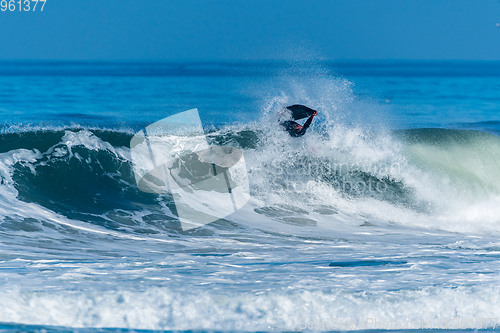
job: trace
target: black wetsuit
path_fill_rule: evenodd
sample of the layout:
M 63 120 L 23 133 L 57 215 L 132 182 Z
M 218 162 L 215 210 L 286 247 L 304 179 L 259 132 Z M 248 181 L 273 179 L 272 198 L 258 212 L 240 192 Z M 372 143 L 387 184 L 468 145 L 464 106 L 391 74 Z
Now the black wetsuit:
M 302 127 L 297 122 L 289 120 L 282 122 L 281 124 L 290 135 L 294 137 L 299 137 L 305 134 L 312 121 L 314 116 L 310 116 Z

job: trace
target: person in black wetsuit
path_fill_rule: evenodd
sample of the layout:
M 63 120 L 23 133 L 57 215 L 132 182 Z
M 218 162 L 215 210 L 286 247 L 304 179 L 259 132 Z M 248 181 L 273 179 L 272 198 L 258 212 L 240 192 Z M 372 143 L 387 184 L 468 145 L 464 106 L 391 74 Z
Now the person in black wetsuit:
M 311 114 L 303 126 L 296 122 L 291 120 L 284 121 L 280 123 L 289 134 L 294 137 L 299 137 L 305 134 L 313 119 L 317 114 L 317 111 L 300 105 L 301 109 L 302 110 L 306 109 L 310 110 L 309 114 Z M 287 109 L 291 110 L 293 114 L 295 110 L 294 107 L 299 107 L 299 105 L 294 105 L 294 106 L 287 107 Z

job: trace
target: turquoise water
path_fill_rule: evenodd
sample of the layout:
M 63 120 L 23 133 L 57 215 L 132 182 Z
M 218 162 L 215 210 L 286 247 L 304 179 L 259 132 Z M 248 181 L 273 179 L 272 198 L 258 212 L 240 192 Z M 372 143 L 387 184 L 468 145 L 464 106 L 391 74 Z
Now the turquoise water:
M 0 69 L 0 319 L 2 331 L 94 331 L 98 329 L 167 330 L 273 331 L 416 328 L 423 323 L 434 329 L 489 328 L 499 325 L 500 295 L 499 249 L 500 219 L 500 63 L 437 62 L 240 63 L 75 63 L 1 62 Z M 136 132 L 159 119 L 197 107 L 209 143 L 236 146 L 244 152 L 252 199 L 239 211 L 209 225 L 183 232 L 173 211 L 172 196 L 139 192 L 132 169 L 129 141 Z M 319 111 L 306 136 L 292 139 L 275 122 L 284 105 L 303 103 Z

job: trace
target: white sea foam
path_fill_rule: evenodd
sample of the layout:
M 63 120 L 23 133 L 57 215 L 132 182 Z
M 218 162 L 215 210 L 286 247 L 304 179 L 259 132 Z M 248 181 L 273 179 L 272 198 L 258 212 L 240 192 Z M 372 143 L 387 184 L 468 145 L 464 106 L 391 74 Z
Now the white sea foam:
M 154 288 L 143 291 L 117 291 L 33 292 L 14 290 L 0 292 L 0 321 L 41 325 L 51 325 L 77 328 L 94 327 L 112 327 L 142 329 L 195 330 L 235 330 L 254 331 L 285 330 L 290 331 L 311 330 L 348 330 L 384 328 L 398 328 L 398 321 L 402 328 L 444 328 L 448 329 L 490 327 L 499 324 L 498 313 L 500 309 L 500 290 L 495 287 L 484 287 L 469 289 L 447 289 L 430 287 L 422 290 L 408 290 L 374 293 L 350 293 L 339 290 L 327 292 L 318 291 L 288 292 L 274 291 L 256 295 L 251 293 L 225 294 L 203 292 L 194 294 L 162 288 Z

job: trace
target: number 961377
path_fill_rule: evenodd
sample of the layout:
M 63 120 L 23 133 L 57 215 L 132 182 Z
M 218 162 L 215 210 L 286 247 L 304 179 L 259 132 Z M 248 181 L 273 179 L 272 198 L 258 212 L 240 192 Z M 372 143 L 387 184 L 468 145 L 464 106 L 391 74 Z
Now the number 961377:
M 0 3 L 0 7 L 1 11 L 34 11 L 38 10 L 43 11 L 44 5 L 45 7 L 46 0 L 1 0 Z M 40 2 L 41 3 L 39 6 L 38 3 Z M 38 4 L 38 8 L 37 7 Z

